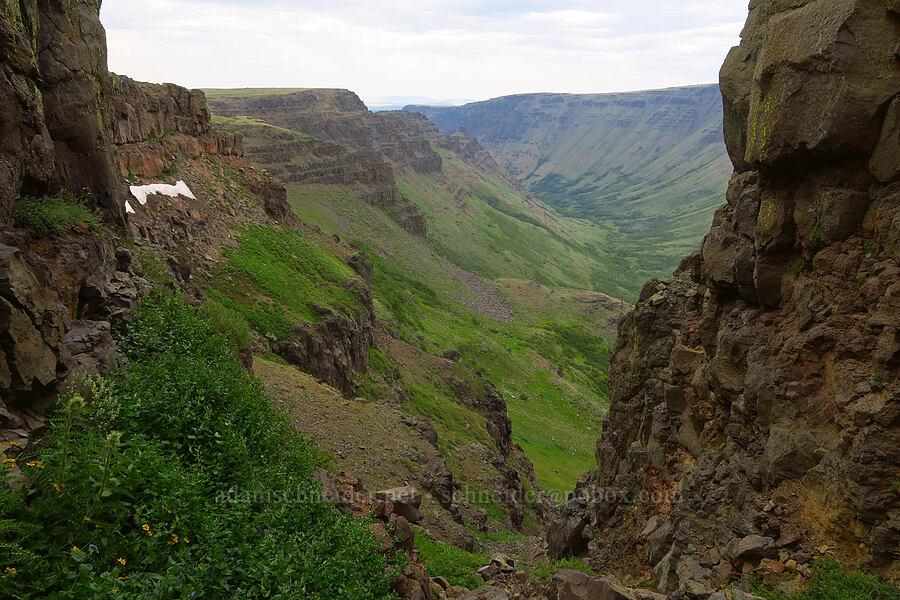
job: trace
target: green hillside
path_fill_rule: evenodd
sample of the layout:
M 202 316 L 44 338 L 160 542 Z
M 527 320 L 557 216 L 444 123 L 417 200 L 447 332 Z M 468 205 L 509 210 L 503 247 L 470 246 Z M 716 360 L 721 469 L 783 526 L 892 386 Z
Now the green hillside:
M 458 107 L 407 106 L 405 110 L 423 113 L 447 135 L 465 127 L 487 150 L 535 196 L 567 215 L 585 218 L 608 225 L 616 233 L 605 241 L 638 266 L 657 276 L 668 275 L 682 256 L 692 251 L 708 229 L 714 209 L 721 204 L 731 170 L 722 135 L 722 102 L 717 85 L 628 93 L 595 95 L 529 94 L 505 97 Z
M 513 440 L 524 448 L 543 487 L 564 493 L 571 488 L 580 473 L 594 465 L 593 445 L 609 400 L 606 382 L 608 344 L 612 341 L 616 319 L 626 304 L 590 290 L 603 276 L 603 267 L 591 248 L 563 229 L 579 222 L 588 231 L 590 223 L 555 218 L 544 206 L 515 189 L 500 173 L 473 164 L 448 148 L 437 148 L 442 161 L 441 172 L 421 173 L 399 165 L 393 169 L 397 191 L 425 215 L 428 231 L 426 239 L 403 230 L 389 208 L 364 201 L 367 185 L 288 182 L 288 197 L 293 209 L 304 221 L 361 249 L 375 266 L 373 297 L 377 319 L 390 335 L 434 356 L 450 348 L 459 349 L 464 363 L 480 372 L 504 394 L 513 424 Z M 243 133 L 248 160 L 288 179 L 292 173 L 347 168 L 348 162 L 334 148 L 299 131 L 290 136 L 280 120 L 277 125 L 265 124 L 265 115 L 256 112 L 250 117 L 215 117 L 219 126 Z M 446 397 L 446 392 L 429 381 L 408 380 L 414 391 L 410 408 L 434 420 L 450 443 L 471 443 L 471 432 L 457 429 L 446 401 L 438 411 L 433 399 Z M 393 355 L 383 346 L 372 358 L 370 372 L 360 394 L 375 399 L 389 386 L 396 360 L 408 374 L 421 371 L 408 355 Z M 465 272 L 479 274 L 486 291 L 473 290 Z M 499 303 L 508 311 L 508 318 L 501 318 L 490 309 Z M 457 477 L 465 478 L 465 467 L 448 460 Z

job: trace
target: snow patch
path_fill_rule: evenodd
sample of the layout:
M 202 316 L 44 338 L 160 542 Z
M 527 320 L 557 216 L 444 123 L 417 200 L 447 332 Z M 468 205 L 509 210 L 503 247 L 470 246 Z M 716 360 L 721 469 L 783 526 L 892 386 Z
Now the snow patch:
M 197 199 L 184 181 L 178 181 L 175 185 L 159 184 L 155 184 L 140 186 L 130 186 L 130 191 L 132 195 L 142 206 L 146 204 L 148 196 L 156 194 L 174 198 L 179 196 L 183 196 L 190 199 Z M 128 207 L 126 205 L 126 212 Z
M 126 214 L 135 214 L 135 212 L 130 203 L 127 199 L 125 202 L 125 208 Z

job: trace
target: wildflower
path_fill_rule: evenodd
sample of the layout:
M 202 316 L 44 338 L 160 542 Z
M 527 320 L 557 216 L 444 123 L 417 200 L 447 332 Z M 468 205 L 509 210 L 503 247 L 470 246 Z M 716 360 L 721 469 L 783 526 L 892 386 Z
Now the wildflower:
M 89 550 L 93 553 L 95 554 L 99 554 L 100 552 L 98 547 L 94 544 L 90 544 L 89 546 Z
M 1 577 L 0 575 L 0 579 L 3 579 L 15 577 L 17 570 L 13 567 L 7 567 L 4 572 L 4 573 Z
M 187 544 L 191 543 L 190 542 L 188 538 L 186 536 L 184 539 L 184 543 Z
M 124 581 L 130 579 L 126 576 L 118 576 L 117 579 Z
M 77 546 L 73 546 L 72 550 L 75 552 L 81 552 L 81 551 Z
M 126 562 L 126 560 L 125 559 L 120 557 L 120 558 L 117 559 L 117 563 L 118 562 L 123 566 L 125 566 Z
M 91 518 L 86 516 L 84 517 L 84 521 L 89 522 L 91 522 Z
M 19 447 L 21 447 L 19 443 L 12 441 L 14 442 L 9 442 L 10 446 Z
M 143 526 L 142 524 L 142 529 L 146 531 L 148 531 L 150 530 L 150 526 L 148 524 L 144 524 Z

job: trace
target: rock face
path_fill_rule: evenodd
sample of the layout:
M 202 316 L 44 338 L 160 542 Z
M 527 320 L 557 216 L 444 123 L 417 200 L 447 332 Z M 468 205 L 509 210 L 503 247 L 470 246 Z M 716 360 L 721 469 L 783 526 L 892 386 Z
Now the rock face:
M 89 0 L 35 2 L 26 0 L 13 0 L 0 7 L 0 39 L 4 60 L 0 68 L 0 105 L 3 111 L 0 129 L 0 226 L 11 225 L 14 201 L 21 195 L 43 196 L 61 189 L 80 190 L 87 188 L 110 222 L 124 223 L 123 197 L 109 152 L 110 133 L 105 124 L 105 97 L 110 76 L 107 70 L 105 32 L 98 19 L 99 3 Z
M 610 372 L 612 407 L 597 450 L 599 468 L 581 481 L 566 510 L 596 532 L 587 547 L 594 557 L 625 570 L 652 568 L 661 591 L 686 593 L 722 585 L 734 574 L 780 555 L 783 562 L 827 545 L 838 556 L 888 570 L 900 559 L 900 499 L 894 486 L 900 475 L 900 183 L 897 170 L 897 105 L 900 80 L 896 51 L 900 27 L 891 3 L 819 0 L 796 3 L 753 1 L 741 45 L 731 51 L 721 74 L 727 147 L 736 168 L 726 197 L 700 250 L 683 261 L 671 280 L 648 282 L 634 311 L 622 320 Z M 572 527 L 560 520 L 550 538 L 565 539 Z
M 172 84 L 158 85 L 135 82 L 127 77 L 111 75 L 109 79 L 108 121 L 114 145 L 114 160 L 119 173 L 123 175 L 155 177 L 168 170 L 179 155 L 197 160 L 202 153 L 235 156 L 243 156 L 241 135 L 212 129 L 204 93 L 199 90 L 189 90 Z
M 210 107 L 215 113 L 228 116 L 241 115 L 260 117 L 264 115 L 267 122 L 365 153 L 373 153 L 382 157 L 396 167 L 412 169 L 419 173 L 433 173 L 441 171 L 442 162 L 440 156 L 421 134 L 424 129 L 435 128 L 428 120 L 420 116 L 410 119 L 408 115 L 397 112 L 372 113 L 352 91 L 319 89 L 285 94 L 246 98 L 225 98 L 210 101 Z
M 115 365 L 115 349 L 108 320 L 112 315 L 124 320 L 149 286 L 132 268 L 129 251 L 117 248 L 110 237 L 87 233 L 33 240 L 28 232 L 10 228 L 16 200 L 22 195 L 47 196 L 64 189 L 88 191 L 90 201 L 110 223 L 124 224 L 124 196 L 111 159 L 111 134 L 105 119 L 111 77 L 106 68 L 105 33 L 99 21 L 97 3 L 84 0 L 39 2 L 16 1 L 0 6 L 0 41 L 5 59 L 0 68 L 0 141 L 0 332 L 0 437 L 24 444 L 41 428 L 40 413 L 55 397 L 62 383 L 73 373 L 100 371 Z
M 213 99 L 211 106 L 216 113 L 227 116 L 249 115 L 278 126 L 292 129 L 303 135 L 295 135 L 282 130 L 270 130 L 247 145 L 247 158 L 256 164 L 265 165 L 277 176 L 289 182 L 304 185 L 341 185 L 356 189 L 369 204 L 385 207 L 407 232 L 425 238 L 427 231 L 424 215 L 398 191 L 393 169 L 409 169 L 419 173 L 441 172 L 441 159 L 423 132 L 438 134 L 436 128 L 420 116 L 410 119 L 406 113 L 371 113 L 354 93 L 344 90 L 309 90 L 291 94 L 244 98 Z

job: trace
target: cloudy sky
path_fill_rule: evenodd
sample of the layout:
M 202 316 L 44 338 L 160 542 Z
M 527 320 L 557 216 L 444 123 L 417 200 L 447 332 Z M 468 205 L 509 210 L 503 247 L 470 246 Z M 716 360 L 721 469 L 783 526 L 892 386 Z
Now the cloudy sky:
M 738 42 L 749 0 L 328 0 L 103 0 L 101 17 L 107 29 L 111 70 L 145 81 L 173 82 L 190 87 L 336 87 L 353 89 L 370 104 L 394 96 L 442 99 L 482 99 L 523 92 L 614 92 L 714 82 L 727 50 Z

